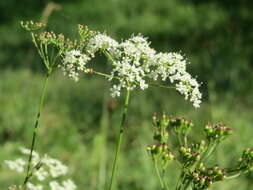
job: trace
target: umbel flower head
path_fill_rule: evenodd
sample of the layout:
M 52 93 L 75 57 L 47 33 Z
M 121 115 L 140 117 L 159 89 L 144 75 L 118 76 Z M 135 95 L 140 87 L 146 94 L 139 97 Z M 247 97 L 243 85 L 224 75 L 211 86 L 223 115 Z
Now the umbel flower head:
M 167 52 L 166 53 L 158 52 L 150 47 L 150 42 L 140 34 L 135 36 L 132 36 L 128 39 L 118 42 L 104 33 L 95 32 L 90 30 L 86 27 L 79 25 L 78 28 L 80 39 L 72 41 L 65 38 L 62 34 L 57 35 L 52 32 L 47 32 L 33 33 L 43 27 L 43 24 L 31 22 L 21 22 L 22 27 L 32 33 L 33 40 L 45 65 L 50 72 L 55 65 L 55 61 L 61 58 L 58 66 L 62 68 L 63 74 L 68 76 L 75 81 L 79 81 L 79 74 L 82 73 L 92 72 L 98 74 L 87 65 L 98 53 L 104 54 L 107 58 L 111 66 L 111 72 L 102 75 L 107 77 L 109 81 L 112 81 L 111 93 L 112 97 L 120 96 L 123 89 L 132 90 L 137 88 L 144 90 L 148 88 L 151 83 L 158 80 L 166 81 L 170 82 L 172 88 L 174 88 L 196 107 L 200 106 L 202 96 L 199 90 L 200 84 L 186 70 L 188 63 L 181 53 Z M 55 57 L 52 58 L 48 57 L 49 53 L 48 52 L 49 46 L 57 49 Z
M 138 88 L 142 90 L 147 89 L 152 81 L 156 81 L 159 79 L 163 81 L 169 81 L 176 90 L 185 97 L 185 99 L 193 103 L 194 107 L 199 107 L 200 105 L 202 96 L 199 90 L 200 85 L 195 78 L 194 78 L 185 70 L 188 63 L 184 57 L 178 53 L 165 53 L 157 52 L 152 48 L 150 47 L 150 43 L 146 38 L 141 35 L 133 36 L 121 42 L 118 42 L 104 33 L 94 32 L 88 30 L 87 27 L 83 27 L 79 26 L 79 32 L 81 39 L 73 49 L 67 49 L 63 54 L 62 64 L 60 64 L 64 74 L 76 81 L 78 81 L 80 72 L 87 72 L 87 63 L 98 53 L 104 54 L 108 59 L 112 69 L 110 73 L 106 75 L 109 81 L 113 82 L 111 89 L 111 94 L 113 97 L 120 96 L 123 89 L 132 90 Z
M 33 180 L 37 182 L 37 184 L 33 184 L 29 182 L 26 185 L 27 189 L 36 190 L 41 190 L 45 189 L 56 190 L 56 189 L 63 190 L 75 190 L 76 186 L 72 180 L 68 179 L 64 180 L 60 183 L 59 181 L 59 177 L 62 177 L 68 174 L 68 167 L 63 164 L 59 160 L 52 158 L 47 155 L 41 156 L 36 152 L 33 152 L 32 163 L 33 170 L 32 171 L 31 175 L 35 177 Z M 5 164 L 12 170 L 16 171 L 20 173 L 24 172 L 26 167 L 27 163 L 23 158 L 19 158 L 15 160 L 5 160 Z M 29 155 L 30 154 L 30 150 L 25 148 L 21 148 L 21 153 L 25 155 Z M 40 183 L 44 181 L 48 182 L 47 188 L 43 188 L 45 187 Z M 18 187 L 13 186 L 9 188 L 12 189 L 18 189 Z

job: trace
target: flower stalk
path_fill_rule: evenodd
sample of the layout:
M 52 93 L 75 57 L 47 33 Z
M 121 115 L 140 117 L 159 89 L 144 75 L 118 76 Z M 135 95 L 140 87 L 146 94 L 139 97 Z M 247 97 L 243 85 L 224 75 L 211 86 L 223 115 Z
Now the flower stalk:
M 30 171 L 31 167 L 31 163 L 33 155 L 33 153 L 36 141 L 37 131 L 39 123 L 41 112 L 42 109 L 44 104 L 46 93 L 48 82 L 50 74 L 50 72 L 48 72 L 44 80 L 42 89 L 39 102 L 39 106 L 37 114 L 36 119 L 33 130 L 33 134 L 31 146 L 30 151 L 28 162 L 26 176 L 23 185 L 26 185 L 29 180 L 29 179 L 31 176 Z
M 128 110 L 130 95 L 130 90 L 127 90 L 125 98 L 125 102 L 124 104 L 122 116 L 120 125 L 120 129 L 118 139 L 116 146 L 115 156 L 114 157 L 113 166 L 112 170 L 110 183 L 109 188 L 109 190 L 111 190 L 113 185 L 114 180 L 117 166 L 118 159 L 121 147 L 123 137 L 125 129 L 125 123 Z

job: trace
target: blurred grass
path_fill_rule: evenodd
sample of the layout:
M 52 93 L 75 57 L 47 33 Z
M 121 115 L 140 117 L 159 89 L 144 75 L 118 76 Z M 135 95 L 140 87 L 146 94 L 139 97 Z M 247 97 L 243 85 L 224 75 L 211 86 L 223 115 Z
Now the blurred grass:
M 41 121 L 36 149 L 41 153 L 46 153 L 61 160 L 70 167 L 70 177 L 75 181 L 80 189 L 103 190 L 109 180 L 115 139 L 118 129 L 122 99 L 111 99 L 109 95 L 109 83 L 104 79 L 92 76 L 85 76 L 81 78 L 80 82 L 76 83 L 64 77 L 59 73 L 55 73 L 50 80 L 46 103 L 42 113 Z M 149 88 L 146 92 L 138 91 L 133 94 L 130 105 L 130 110 L 127 122 L 127 130 L 117 176 L 117 189 L 126 190 L 149 190 L 160 189 L 151 161 L 146 152 L 146 146 L 152 143 L 152 133 L 151 116 L 153 112 L 159 113 L 163 111 L 175 116 L 185 116 L 193 120 L 195 127 L 191 137 L 199 140 L 204 124 L 208 121 L 226 123 L 234 129 L 236 133 L 222 145 L 215 153 L 210 162 L 216 161 L 224 167 L 235 163 L 241 152 L 244 148 L 252 146 L 253 142 L 252 136 L 253 128 L 252 106 L 246 104 L 238 98 L 226 98 L 222 95 L 218 95 L 211 87 L 209 91 L 209 100 L 203 103 L 200 109 L 195 109 L 173 90 L 153 88 Z M 18 157 L 17 147 L 22 146 L 29 147 L 32 135 L 32 126 L 37 108 L 43 77 L 40 73 L 34 73 L 29 69 L 7 70 L 0 71 L 0 140 L 1 145 L 0 164 L 0 189 L 7 189 L 8 185 L 19 182 L 23 178 L 11 171 L 3 164 L 4 160 Z M 236 179 L 215 185 L 212 189 L 233 190 L 250 190 L 253 185 L 253 177 L 251 173 Z M 174 164 L 168 170 L 169 176 L 168 180 L 171 184 L 175 184 L 175 178 L 177 174 Z

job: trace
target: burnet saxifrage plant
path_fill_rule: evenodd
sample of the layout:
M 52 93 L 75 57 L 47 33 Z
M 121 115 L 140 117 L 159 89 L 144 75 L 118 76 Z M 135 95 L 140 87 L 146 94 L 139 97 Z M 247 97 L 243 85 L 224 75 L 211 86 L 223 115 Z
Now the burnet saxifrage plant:
M 33 168 L 32 166 L 33 154 L 36 142 L 37 129 L 39 124 L 40 113 L 44 103 L 48 81 L 50 76 L 55 69 L 60 68 L 65 76 L 67 76 L 75 81 L 79 80 L 80 75 L 87 74 L 94 74 L 104 77 L 113 84 L 110 89 L 111 97 L 117 97 L 123 95 L 125 100 L 123 107 L 118 139 L 116 146 L 111 178 L 109 184 L 109 190 L 111 190 L 114 181 L 116 168 L 122 140 L 125 129 L 125 123 L 131 92 L 137 89 L 145 90 L 150 86 L 158 86 L 168 88 L 172 88 L 176 90 L 192 103 L 194 107 L 199 107 L 201 102 L 201 94 L 199 90 L 200 84 L 185 70 L 188 63 L 182 55 L 178 53 L 165 53 L 157 52 L 151 47 L 147 39 L 141 35 L 133 36 L 126 40 L 118 42 L 110 37 L 103 33 L 92 31 L 83 25 L 78 25 L 79 39 L 73 40 L 67 39 L 61 34 L 58 35 L 52 32 L 48 32 L 42 31 L 44 24 L 31 22 L 21 22 L 22 27 L 31 33 L 32 40 L 39 54 L 46 69 L 45 79 L 43 84 L 38 111 L 34 127 L 34 131 L 30 151 L 23 187 L 26 187 L 33 175 Z M 112 70 L 108 73 L 103 73 L 93 69 L 91 61 L 97 54 L 102 54 L 107 58 Z M 161 85 L 156 81 L 160 81 L 169 82 L 169 85 Z

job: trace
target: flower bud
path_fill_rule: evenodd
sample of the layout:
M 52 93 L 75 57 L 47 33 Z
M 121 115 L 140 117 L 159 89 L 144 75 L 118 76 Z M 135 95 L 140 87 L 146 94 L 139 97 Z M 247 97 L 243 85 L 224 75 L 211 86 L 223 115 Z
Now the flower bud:
M 45 25 L 44 23 L 29 21 L 21 21 L 21 25 L 25 30 L 29 31 L 33 31 L 38 30 L 45 26 Z

